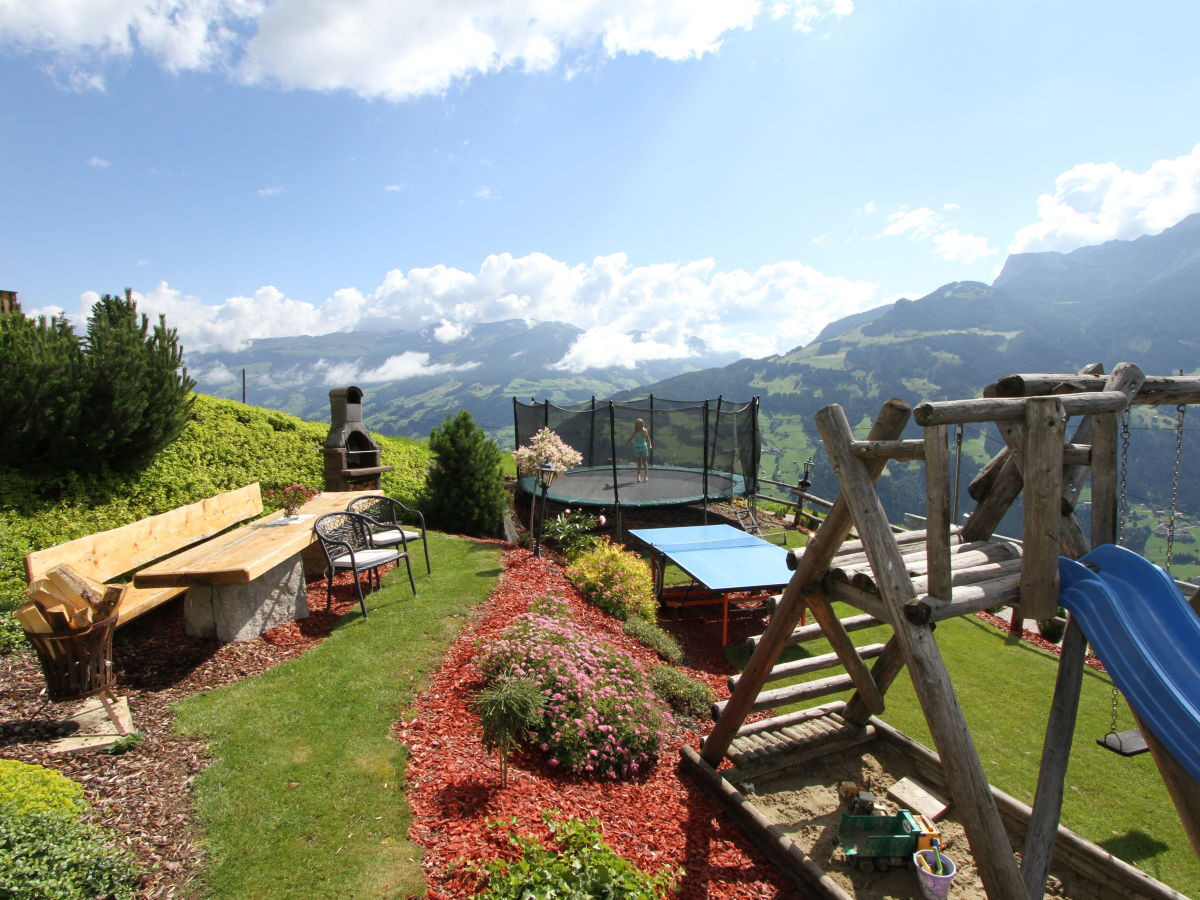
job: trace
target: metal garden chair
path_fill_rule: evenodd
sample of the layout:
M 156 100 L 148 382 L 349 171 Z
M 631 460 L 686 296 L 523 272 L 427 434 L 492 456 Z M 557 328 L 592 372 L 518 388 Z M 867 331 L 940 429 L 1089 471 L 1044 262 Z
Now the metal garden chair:
M 406 553 L 409 543 L 419 541 L 423 544 L 427 573 L 431 574 L 430 560 L 426 535 L 425 521 L 422 513 L 408 507 L 398 500 L 385 496 L 367 496 L 357 498 L 349 503 L 348 510 L 365 516 L 371 520 L 372 540 L 376 546 L 391 546 L 400 545 Z
M 333 579 L 335 572 L 340 569 L 352 570 L 363 616 L 367 615 L 360 574 L 365 570 L 368 574 L 369 584 L 373 574 L 376 588 L 381 582 L 379 569 L 386 564 L 404 559 L 414 596 L 416 589 L 407 553 L 394 548 L 378 547 L 371 541 L 371 521 L 364 516 L 348 511 L 328 513 L 316 518 L 313 528 L 326 559 L 327 595 L 327 609 L 331 607 Z

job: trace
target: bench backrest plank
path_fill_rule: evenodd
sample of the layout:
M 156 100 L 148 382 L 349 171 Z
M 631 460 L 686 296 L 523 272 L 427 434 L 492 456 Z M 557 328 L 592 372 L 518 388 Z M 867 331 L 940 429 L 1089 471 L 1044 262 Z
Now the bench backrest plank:
M 263 508 L 260 486 L 256 483 L 107 531 L 87 536 L 29 554 L 25 559 L 27 575 L 30 582 L 45 575 L 46 571 L 66 562 L 80 573 L 99 582 L 105 582 L 214 535 L 227 528 L 262 512 Z

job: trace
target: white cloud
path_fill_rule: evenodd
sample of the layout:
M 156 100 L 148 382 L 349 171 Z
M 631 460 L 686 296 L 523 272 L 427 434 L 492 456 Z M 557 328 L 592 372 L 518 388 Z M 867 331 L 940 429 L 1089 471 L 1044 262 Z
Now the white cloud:
M 491 199 L 497 199 L 493 193 L 490 187 L 483 186 L 475 191 L 474 196 L 478 199 L 488 200 Z
M 227 57 L 241 37 L 247 24 L 260 15 L 266 3 L 255 0 L 48 0 L 36 3 L 22 2 L 0 2 L 0 40 L 23 47 L 49 50 L 57 55 L 57 64 L 72 90 L 104 90 L 104 78 L 95 68 L 107 60 L 128 58 L 140 49 L 169 71 L 210 68 Z
M 441 343 L 451 343 L 461 339 L 469 333 L 470 329 L 461 323 L 453 322 L 446 320 L 442 320 L 433 333 L 434 338 Z
M 965 234 L 954 228 L 934 235 L 932 239 L 939 257 L 948 262 L 959 262 L 970 265 L 986 257 L 997 255 L 998 250 L 990 245 L 985 237 L 971 234 Z
M 258 195 L 261 197 L 269 197 L 277 195 L 282 192 L 283 188 L 278 186 L 268 186 L 257 190 Z
M 363 368 L 360 362 L 342 362 L 332 363 L 324 359 L 318 360 L 314 367 L 318 377 L 326 384 L 375 383 L 406 379 L 418 376 L 438 375 L 469 370 L 480 365 L 474 362 L 459 365 L 431 364 L 428 353 L 408 351 L 391 357 L 376 368 Z
M 92 156 L 87 161 L 88 166 L 96 168 L 106 168 L 111 165 L 110 161 L 104 158 L 97 156 Z
M 882 232 L 882 236 L 896 236 L 907 233 L 911 238 L 920 239 L 931 237 L 936 231 L 942 227 L 944 221 L 943 217 L 929 207 L 922 207 L 911 211 L 904 208 L 888 216 L 888 224 Z
M 889 215 L 887 219 L 888 223 L 879 236 L 888 237 L 906 235 L 913 240 L 927 240 L 932 241 L 936 255 L 947 262 L 963 263 L 968 265 L 998 253 L 997 249 L 990 246 L 986 237 L 964 233 L 948 226 L 946 217 L 943 213 L 957 211 L 960 207 L 955 203 L 945 203 L 940 213 L 927 206 L 912 210 L 903 208 Z
M 514 0 L 504 3 L 480 0 L 273 0 L 46 0 L 42 2 L 0 2 L 0 41 L 53 52 L 69 83 L 79 89 L 103 89 L 102 64 L 142 52 L 170 71 L 222 69 L 249 83 L 325 91 L 348 90 L 361 96 L 399 101 L 427 94 L 439 94 L 474 77 L 508 69 L 535 72 L 560 67 L 568 76 L 590 60 L 645 53 L 669 60 L 692 59 L 717 50 L 729 31 L 751 28 L 764 7 L 762 0 Z M 797 28 L 807 31 L 823 18 L 848 16 L 853 10 L 852 0 L 775 0 L 769 10 L 775 18 L 791 17 Z
M 1042 194 L 1037 201 L 1038 220 L 1018 231 L 1009 248 L 1009 252 L 1046 251 L 1066 251 L 1115 239 L 1129 239 L 1163 230 L 1200 209 L 1200 147 L 1200 143 L 1189 153 L 1176 158 L 1156 161 L 1144 172 L 1134 172 L 1122 169 L 1114 163 L 1080 163 L 1056 178 L 1054 194 Z
M 384 189 L 387 192 L 402 192 L 404 189 L 404 185 L 400 184 L 387 184 Z
M 216 305 L 207 305 L 197 297 L 185 295 L 162 282 L 146 293 L 134 293 L 140 311 L 153 317 L 165 313 L 169 325 L 178 329 L 183 346 L 189 350 L 233 350 L 243 348 L 253 339 L 290 335 L 317 335 L 338 331 L 357 322 L 364 303 L 363 296 L 353 289 L 341 289 L 319 306 L 289 299 L 272 286 L 263 286 L 252 295 L 231 297 Z M 82 294 L 80 314 L 73 320 L 85 323 L 87 313 L 98 298 L 94 291 Z
M 579 337 L 556 367 L 569 371 L 577 371 L 597 367 L 611 367 L 634 368 L 642 361 L 658 359 L 677 359 L 691 357 L 696 353 L 676 334 L 676 343 L 667 343 L 653 339 L 645 339 L 626 333 L 612 326 L 602 325 L 588 331 Z
M 463 336 L 474 324 L 511 319 L 569 322 L 585 332 L 561 364 L 573 370 L 599 364 L 630 366 L 641 360 L 691 356 L 696 338 L 717 350 L 758 357 L 787 350 L 812 338 L 827 321 L 878 305 L 877 284 L 827 275 L 799 262 L 783 261 L 751 270 L 718 271 L 712 260 L 633 267 L 622 253 L 601 257 L 576 266 L 537 253 L 518 258 L 507 254 L 488 256 L 475 274 L 444 266 L 390 272 L 372 292 L 345 287 L 319 305 L 292 300 L 272 286 L 210 306 L 162 283 L 144 295 L 135 294 L 143 313 L 165 313 L 188 351 L 241 349 L 252 339 L 299 334 L 315 335 L 357 329 L 381 331 L 433 327 L 435 339 L 447 343 Z M 413 360 L 400 358 L 394 366 L 416 365 Z M 95 299 L 84 298 L 83 314 Z
M 201 383 L 214 386 L 231 383 L 237 380 L 237 375 L 221 362 L 215 361 L 210 365 L 196 369 L 189 368 L 189 375 Z

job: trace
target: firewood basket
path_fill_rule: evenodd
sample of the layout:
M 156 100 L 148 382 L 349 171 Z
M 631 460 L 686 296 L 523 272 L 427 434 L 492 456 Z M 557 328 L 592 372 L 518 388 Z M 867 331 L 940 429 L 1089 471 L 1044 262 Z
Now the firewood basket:
M 48 701 L 63 702 L 98 696 L 110 718 L 121 735 L 126 733 L 111 704 L 117 699 L 112 689 L 116 679 L 111 664 L 113 635 L 117 618 L 115 614 L 108 618 L 83 628 L 38 634 L 26 632 L 26 636 L 33 645 L 39 659 L 46 683 Z

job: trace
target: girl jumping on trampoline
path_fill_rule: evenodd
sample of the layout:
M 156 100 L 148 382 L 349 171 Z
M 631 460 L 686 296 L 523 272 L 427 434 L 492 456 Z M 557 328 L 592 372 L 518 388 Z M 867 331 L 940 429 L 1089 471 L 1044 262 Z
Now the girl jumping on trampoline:
M 649 474 L 649 452 L 654 448 L 650 435 L 645 426 L 644 420 L 639 418 L 635 421 L 632 433 L 626 441 L 624 446 L 628 446 L 632 441 L 637 471 L 637 479 L 639 483 L 648 482 Z

